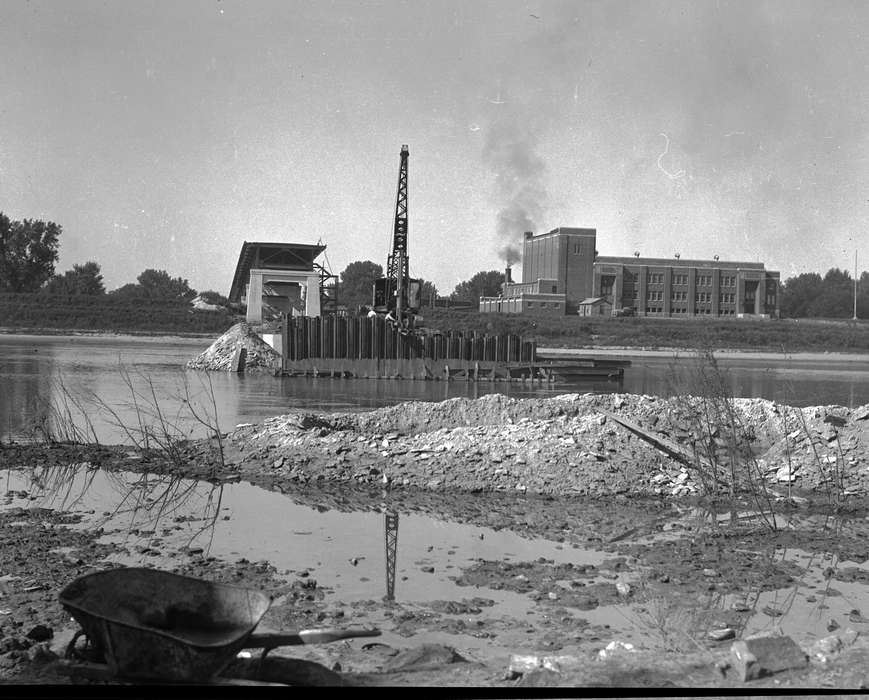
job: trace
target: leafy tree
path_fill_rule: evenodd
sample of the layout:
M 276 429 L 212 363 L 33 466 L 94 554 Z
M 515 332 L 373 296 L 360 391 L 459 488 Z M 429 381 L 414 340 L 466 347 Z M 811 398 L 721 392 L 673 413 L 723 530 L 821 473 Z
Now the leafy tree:
M 134 283 L 128 283 L 108 293 L 109 296 L 117 297 L 129 300 L 143 299 L 146 298 L 145 290 L 140 284 Z
M 153 299 L 172 301 L 188 301 L 196 297 L 196 290 L 189 287 L 187 280 L 180 277 L 173 278 L 164 270 L 146 269 L 137 279 L 139 284 L 142 288 L 146 297 Z
M 137 283 L 129 283 L 109 293 L 110 295 L 130 300 L 141 299 L 164 301 L 191 301 L 197 294 L 196 290 L 190 288 L 186 279 L 179 278 L 171 278 L 166 271 L 148 269 L 139 275 Z
M 818 273 L 804 273 L 797 276 L 789 278 L 783 283 L 780 307 L 783 316 L 794 318 L 805 317 L 809 315 L 809 306 L 820 296 L 824 281 Z
M 857 314 L 860 319 L 865 319 L 869 318 L 869 272 L 864 271 L 858 281 L 857 308 Z
M 854 311 L 854 281 L 849 271 L 832 268 L 822 277 L 817 273 L 806 273 L 787 279 L 783 286 L 781 304 L 782 315 L 790 317 L 851 318 Z M 869 273 L 864 272 L 858 282 L 857 299 L 857 313 L 860 318 L 869 318 Z
M 22 221 L 12 221 L 0 211 L 0 291 L 9 292 L 35 292 L 54 274 L 54 267 L 58 257 L 59 237 L 62 231 L 61 226 L 52 222 L 26 219 Z
M 229 302 L 228 298 L 215 291 L 208 290 L 206 291 L 199 292 L 199 297 L 206 303 L 213 305 L 228 306 Z
M 452 299 L 468 299 L 474 301 L 478 300 L 482 296 L 497 296 L 501 293 L 503 284 L 505 280 L 504 272 L 496 270 L 478 272 L 469 280 L 459 283 L 455 288 L 451 295 Z
M 816 300 L 810 304 L 808 311 L 810 316 L 832 318 L 851 317 L 853 308 L 853 280 L 847 270 L 843 271 L 838 268 L 831 268 L 824 276 L 820 294 Z
M 372 303 L 374 281 L 383 277 L 383 267 L 371 261 L 357 261 L 349 264 L 340 274 L 340 281 L 338 287 L 339 300 L 349 307 L 356 305 L 368 305 Z
M 68 295 L 102 295 L 106 293 L 99 265 L 95 262 L 89 261 L 82 265 L 76 264 L 62 275 L 57 275 L 51 278 L 43 289 L 47 294 Z
M 421 287 L 420 290 L 420 306 L 429 306 L 431 302 L 437 299 L 438 291 L 435 285 L 429 281 L 420 278 Z

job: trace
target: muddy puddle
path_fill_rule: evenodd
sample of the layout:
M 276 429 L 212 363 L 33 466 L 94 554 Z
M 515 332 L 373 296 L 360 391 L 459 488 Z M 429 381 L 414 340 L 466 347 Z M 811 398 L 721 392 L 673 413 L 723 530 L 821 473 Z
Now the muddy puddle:
M 447 644 L 470 658 L 491 660 L 532 653 L 587 653 L 617 640 L 641 649 L 691 652 L 725 647 L 731 640 L 760 632 L 785 633 L 805 646 L 839 628 L 869 633 L 869 520 L 800 513 L 776 514 L 776 533 L 749 511 L 720 513 L 683 505 L 607 504 L 603 521 L 600 504 L 546 500 L 532 502 L 534 519 L 515 505 L 515 524 L 494 495 L 490 511 L 501 510 L 496 525 L 487 526 L 485 499 L 469 495 L 465 517 L 457 495 L 441 509 L 429 498 L 426 509 L 407 506 L 399 493 L 363 509 L 334 509 L 319 502 L 241 482 L 218 484 L 74 466 L 65 468 L 7 470 L 0 475 L 0 510 L 44 508 L 81 515 L 81 520 L 66 527 L 103 530 L 99 542 L 121 546 L 106 562 L 188 570 L 199 561 L 267 562 L 277 570 L 264 585 L 275 593 L 274 608 L 305 605 L 313 620 L 374 624 L 384 631 L 382 642 L 398 649 L 429 642 Z

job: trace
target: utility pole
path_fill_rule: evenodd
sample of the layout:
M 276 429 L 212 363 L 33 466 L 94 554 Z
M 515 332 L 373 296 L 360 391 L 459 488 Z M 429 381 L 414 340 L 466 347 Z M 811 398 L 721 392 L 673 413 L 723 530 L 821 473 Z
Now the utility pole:
M 858 278 L 857 255 L 857 251 L 855 248 L 854 282 L 854 289 L 853 312 L 853 320 L 856 321 L 858 317 L 857 316 L 857 288 Z

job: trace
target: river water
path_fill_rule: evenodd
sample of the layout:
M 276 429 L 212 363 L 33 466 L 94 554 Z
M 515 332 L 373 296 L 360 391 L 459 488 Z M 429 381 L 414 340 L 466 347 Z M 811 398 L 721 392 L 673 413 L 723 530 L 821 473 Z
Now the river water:
M 210 339 L 62 336 L 0 335 L 0 440 L 33 438 L 35 425 L 74 423 L 79 430 L 105 443 L 130 441 L 121 424 L 129 426 L 144 418 L 167 421 L 181 433 L 203 435 L 207 430 L 190 411 L 191 406 L 205 422 L 226 431 L 240 423 L 255 422 L 296 409 L 354 411 L 371 409 L 410 400 L 435 401 L 456 397 L 474 398 L 494 391 L 516 397 L 543 397 L 576 392 L 621 392 L 666 395 L 674 393 L 673 370 L 686 367 L 686 359 L 626 355 L 634 364 L 626 369 L 623 382 L 593 380 L 567 384 L 545 385 L 499 382 L 461 382 L 274 377 L 184 371 L 183 363 L 208 347 Z M 797 406 L 835 404 L 852 407 L 869 403 L 869 363 L 822 361 L 812 363 L 785 359 L 771 361 L 730 358 L 721 362 L 735 396 L 766 398 Z

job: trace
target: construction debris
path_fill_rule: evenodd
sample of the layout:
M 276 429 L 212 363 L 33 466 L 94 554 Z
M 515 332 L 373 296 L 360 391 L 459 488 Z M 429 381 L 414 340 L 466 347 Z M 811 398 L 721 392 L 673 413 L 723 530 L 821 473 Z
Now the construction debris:
M 568 394 L 544 399 L 516 399 L 492 393 L 477 399 L 456 398 L 440 402 L 410 402 L 366 412 L 316 414 L 301 412 L 270 418 L 258 425 L 238 426 L 226 440 L 227 458 L 243 473 L 256 471 L 261 463 L 267 463 L 270 476 L 306 483 L 319 480 L 416 487 L 439 490 L 502 491 L 549 494 L 598 496 L 623 493 L 682 497 L 703 496 L 713 469 L 705 453 L 696 448 L 691 415 L 682 396 L 670 399 L 639 395 Z M 844 495 L 869 492 L 869 472 L 865 467 L 869 437 L 869 424 L 849 419 L 858 409 L 837 409 L 850 420 L 840 430 L 835 447 L 818 442 L 828 412 L 824 407 L 799 409 L 760 399 L 734 399 L 734 415 L 747 434 L 748 458 L 757 462 L 742 473 L 764 477 L 773 497 L 798 502 L 800 491 L 825 491 L 834 469 Z
M 282 356 L 269 345 L 246 323 L 238 323 L 232 327 L 202 353 L 189 361 L 186 365 L 187 369 L 214 371 L 249 372 L 275 372 L 281 368 Z
M 743 682 L 786 670 L 803 668 L 808 665 L 808 656 L 789 636 L 771 636 L 747 639 L 735 642 L 731 647 L 731 657 L 734 667 Z

